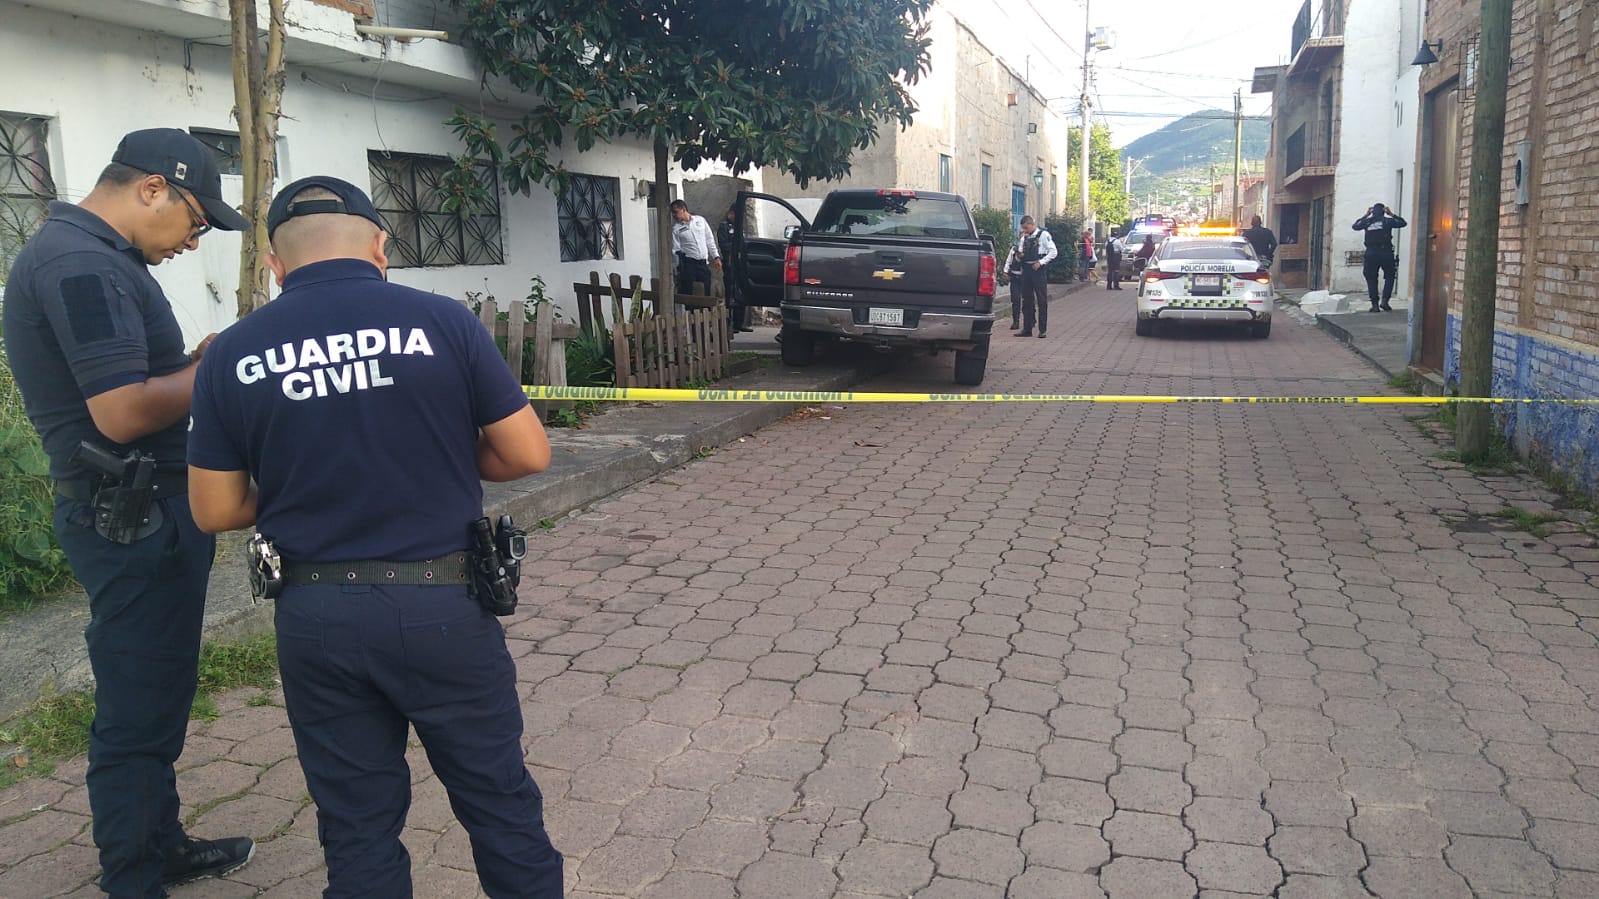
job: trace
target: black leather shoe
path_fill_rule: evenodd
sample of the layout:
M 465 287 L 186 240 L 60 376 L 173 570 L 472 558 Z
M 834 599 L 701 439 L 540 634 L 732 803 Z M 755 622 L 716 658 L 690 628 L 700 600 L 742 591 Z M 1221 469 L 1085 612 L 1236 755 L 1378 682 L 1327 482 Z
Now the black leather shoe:
M 1385 303 L 1380 306 L 1382 311 L 1392 311 L 1392 308 L 1389 304 Z
M 1009 330 L 1015 331 L 1020 329 L 1020 324 L 1013 319 L 1009 326 Z
M 1378 312 L 1382 311 L 1381 307 L 1376 305 L 1372 305 L 1368 311 L 1371 312 Z
M 168 854 L 162 876 L 164 885 L 172 885 L 225 875 L 244 866 L 252 859 L 256 847 L 254 841 L 246 837 L 233 837 L 216 840 L 200 840 L 189 838 Z
M 1040 330 L 1036 337 L 1041 339 L 1047 336 L 1044 331 Z
M 1021 330 L 1016 332 L 1013 336 L 1022 337 L 1031 337 L 1033 333 L 1029 330 Z

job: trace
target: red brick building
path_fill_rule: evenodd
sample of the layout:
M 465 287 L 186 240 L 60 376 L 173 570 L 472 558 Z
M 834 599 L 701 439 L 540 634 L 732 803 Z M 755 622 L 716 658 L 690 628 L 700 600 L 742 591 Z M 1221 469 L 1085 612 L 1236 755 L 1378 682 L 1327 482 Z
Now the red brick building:
M 1497 279 L 1494 394 L 1544 398 L 1590 398 L 1599 396 L 1599 191 L 1594 190 L 1599 169 L 1599 49 L 1594 42 L 1599 0 L 1515 0 L 1501 189 L 1499 263 Z M 1440 59 L 1423 70 L 1415 213 L 1411 219 L 1417 310 L 1412 319 L 1412 362 L 1420 369 L 1437 372 L 1451 385 L 1459 379 L 1459 338 L 1466 237 L 1480 15 L 1479 0 L 1429 0 L 1423 32 Z M 1514 408 L 1501 421 L 1518 452 L 1592 493 L 1599 490 L 1599 407 L 1540 405 Z

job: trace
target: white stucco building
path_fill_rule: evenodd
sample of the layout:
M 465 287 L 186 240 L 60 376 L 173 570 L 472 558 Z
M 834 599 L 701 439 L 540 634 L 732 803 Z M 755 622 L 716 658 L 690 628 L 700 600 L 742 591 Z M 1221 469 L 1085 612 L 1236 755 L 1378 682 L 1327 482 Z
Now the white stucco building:
M 1271 198 L 1268 222 L 1283 244 L 1278 256 L 1282 284 L 1364 296 L 1363 235 L 1351 226 L 1374 202 L 1382 202 L 1410 220 L 1414 212 L 1419 70 L 1410 64 L 1418 49 L 1423 0 L 1304 0 L 1291 36 L 1290 64 L 1256 69 L 1253 91 L 1273 93 L 1272 138 L 1268 168 Z M 1412 264 L 1402 239 L 1395 296 L 1404 300 L 1410 294 Z
M 566 168 L 582 175 L 563 198 L 539 187 L 529 196 L 511 195 L 495 183 L 499 214 L 460 219 L 439 213 L 433 181 L 445 157 L 462 149 L 444 123 L 458 105 L 485 111 L 506 125 L 525 108 L 523 95 L 499 85 L 485 91 L 466 49 L 447 40 L 399 40 L 362 36 L 357 24 L 449 30 L 453 7 L 444 0 L 287 0 L 287 78 L 280 128 L 278 185 L 315 173 L 341 177 L 370 191 L 389 224 L 394 281 L 463 299 L 468 292 L 491 293 L 502 302 L 525 297 L 532 275 L 541 275 L 568 318 L 576 318 L 571 282 L 587 281 L 590 270 L 650 276 L 652 215 L 638 185 L 654 176 L 651 149 L 639 141 L 620 141 L 564 157 Z M 228 5 L 221 0 L 0 0 L 0 172 L 0 213 L 24 214 L 51 197 L 75 202 L 87 194 L 125 131 L 157 126 L 187 128 L 216 149 L 224 172 L 237 167 Z M 190 342 L 235 320 L 240 237 L 213 231 L 198 250 L 154 269 Z M 224 191 L 239 197 L 241 178 L 224 173 Z M 713 173 L 705 166 L 693 178 Z

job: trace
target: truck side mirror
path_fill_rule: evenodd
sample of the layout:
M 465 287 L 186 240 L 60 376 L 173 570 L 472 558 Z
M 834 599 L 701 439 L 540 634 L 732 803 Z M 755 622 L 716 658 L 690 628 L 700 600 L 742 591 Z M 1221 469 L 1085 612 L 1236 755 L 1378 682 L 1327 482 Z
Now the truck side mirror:
M 786 225 L 783 230 L 783 236 L 785 240 L 793 237 L 800 229 L 798 225 Z

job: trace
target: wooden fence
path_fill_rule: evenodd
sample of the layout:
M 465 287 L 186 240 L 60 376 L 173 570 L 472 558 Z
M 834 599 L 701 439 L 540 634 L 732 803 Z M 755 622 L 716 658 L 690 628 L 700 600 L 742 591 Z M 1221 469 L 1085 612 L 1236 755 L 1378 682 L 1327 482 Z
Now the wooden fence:
M 659 302 L 659 281 L 652 278 L 647 289 L 639 276 L 632 276 L 624 289 L 620 275 L 612 273 L 603 285 L 597 272 L 591 271 L 588 283 L 575 282 L 581 331 L 593 334 L 609 317 L 617 387 L 672 387 L 719 378 L 726 374 L 729 351 L 729 313 L 721 298 L 704 294 L 701 285 L 694 285 L 695 294 L 677 294 L 669 308 Z M 635 295 L 640 308 L 634 309 Z
M 727 308 L 721 305 L 653 315 L 616 326 L 612 333 L 617 387 L 679 387 L 692 382 L 708 382 L 724 376 L 728 362 L 729 322 Z

